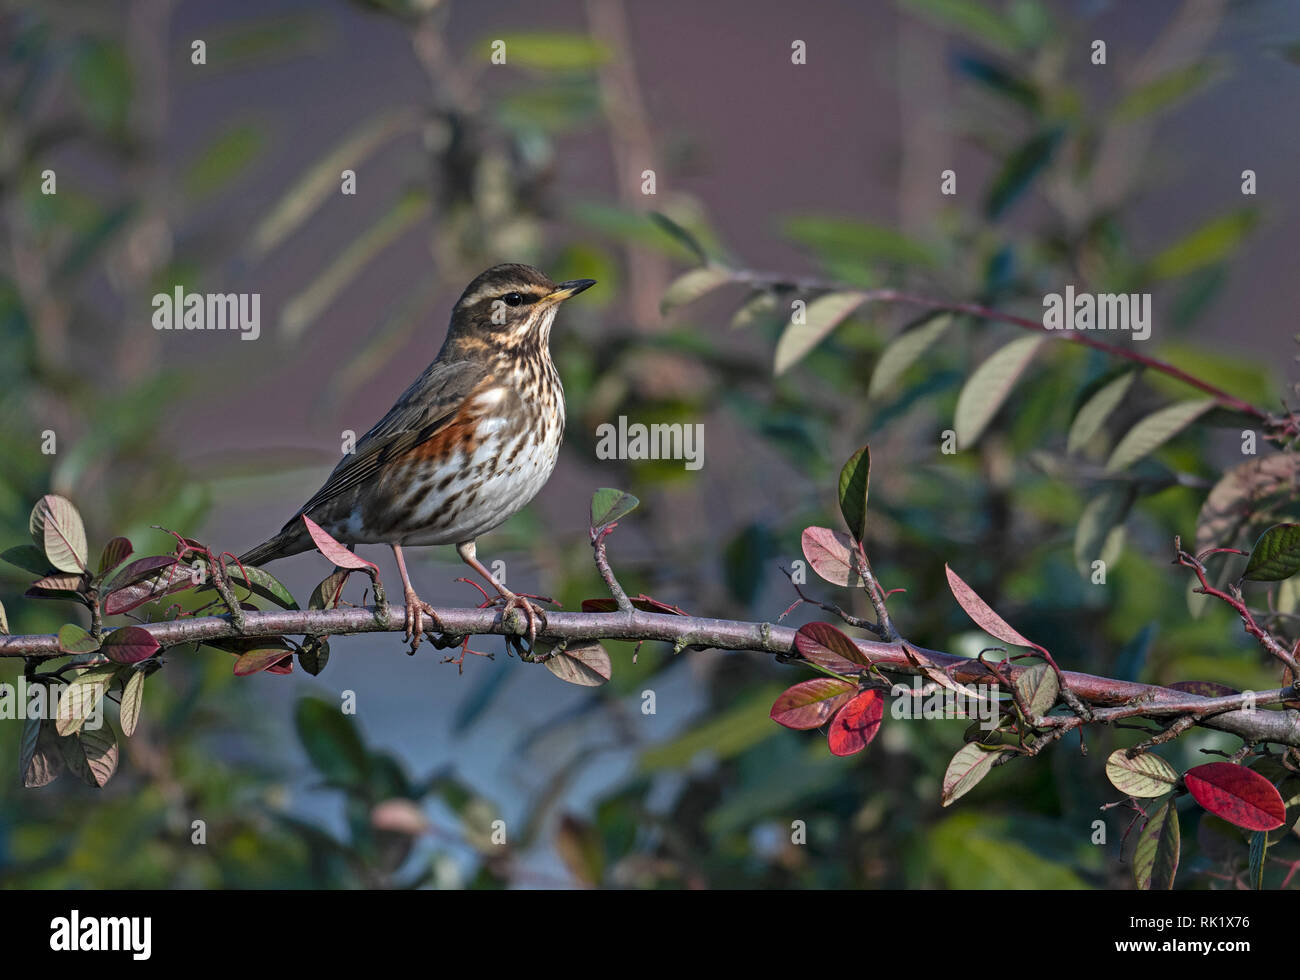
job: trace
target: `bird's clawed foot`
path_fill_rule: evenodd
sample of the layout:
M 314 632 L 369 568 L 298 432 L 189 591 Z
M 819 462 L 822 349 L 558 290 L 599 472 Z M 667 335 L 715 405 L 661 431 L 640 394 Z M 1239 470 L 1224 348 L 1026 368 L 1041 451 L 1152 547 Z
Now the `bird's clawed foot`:
M 512 609 L 519 609 L 523 614 L 527 623 L 526 635 L 528 640 L 528 648 L 530 653 L 535 646 L 537 633 L 546 629 L 546 614 L 543 608 L 528 600 L 535 598 L 550 602 L 555 601 L 541 596 L 524 596 L 505 590 L 499 598 L 504 600 L 502 615 L 503 622 L 509 615 Z
M 409 654 L 414 655 L 427 629 L 443 633 L 442 625 L 431 606 L 419 598 L 413 589 L 408 587 L 405 591 L 405 604 L 404 641 L 410 644 Z M 427 627 L 425 623 L 426 616 L 430 622 Z

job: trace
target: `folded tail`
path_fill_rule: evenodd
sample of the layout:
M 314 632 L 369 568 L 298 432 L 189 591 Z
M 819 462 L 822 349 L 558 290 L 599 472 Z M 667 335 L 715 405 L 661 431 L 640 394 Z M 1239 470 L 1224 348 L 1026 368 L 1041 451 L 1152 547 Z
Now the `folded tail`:
M 274 537 L 240 556 L 240 562 L 258 566 L 277 559 L 301 553 L 310 549 L 312 545 L 310 538 L 300 521 L 294 521 Z

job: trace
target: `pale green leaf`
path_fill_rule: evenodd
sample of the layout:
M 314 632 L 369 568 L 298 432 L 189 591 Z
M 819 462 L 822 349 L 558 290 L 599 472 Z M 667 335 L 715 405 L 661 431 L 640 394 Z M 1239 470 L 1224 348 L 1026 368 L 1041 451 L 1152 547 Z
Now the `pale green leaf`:
M 1081 450 L 1101 428 L 1105 421 L 1120 404 L 1136 379 L 1138 372 L 1130 371 L 1120 375 L 1104 385 L 1085 402 L 1076 414 L 1069 431 L 1067 443 L 1067 452 L 1072 454 Z
M 284 195 L 259 223 L 252 236 L 251 248 L 255 258 L 265 255 L 305 222 L 308 217 L 332 194 L 340 194 L 342 170 L 355 170 L 386 142 L 401 133 L 413 129 L 420 119 L 419 113 L 411 107 L 404 107 L 370 118 L 308 170 Z
M 726 284 L 731 280 L 731 271 L 722 267 L 709 265 L 690 270 L 680 276 L 669 285 L 661 300 L 661 312 L 666 312 L 673 308 L 691 303 L 717 288 Z
M 975 443 L 1009 396 L 1046 338 L 1039 336 L 1021 337 L 1004 346 L 980 364 L 962 388 L 955 411 L 954 424 L 959 448 L 968 448 Z
M 997 760 L 1006 753 L 1001 750 L 987 751 L 977 743 L 972 742 L 963 746 L 951 759 L 943 777 L 941 802 L 943 806 L 947 807 L 974 788 L 989 772 Z
M 286 303 L 281 312 L 280 327 L 289 339 L 297 339 L 372 260 L 425 217 L 430 209 L 430 200 L 426 192 L 414 191 L 405 194 L 380 218 L 342 250 L 309 285 Z
M 1145 890 L 1154 889 L 1169 890 L 1173 885 L 1180 857 L 1180 832 L 1177 812 L 1172 799 L 1163 804 L 1148 820 L 1146 825 L 1139 834 L 1133 858 L 1133 875 L 1138 888 Z
M 1123 748 L 1111 753 L 1105 767 L 1107 777 L 1115 788 L 1129 796 L 1139 798 L 1156 798 L 1169 792 L 1178 784 L 1180 777 L 1177 771 L 1162 758 L 1149 752 L 1142 753 L 1130 758 Z
M 916 361 L 939 340 L 952 324 L 952 315 L 940 314 L 921 321 L 904 329 L 883 351 L 873 371 L 868 390 L 868 399 L 876 399 L 889 390 Z
M 135 670 L 130 672 L 121 700 L 120 709 L 120 721 L 123 733 L 127 737 L 133 735 L 138 723 L 142 704 L 143 686 L 145 675 L 142 670 Z
M 1136 423 L 1121 439 L 1109 457 L 1106 466 L 1107 472 L 1118 472 L 1141 460 L 1170 440 L 1216 404 L 1213 399 L 1199 399 L 1175 403 L 1155 412 Z
M 780 375 L 801 360 L 826 336 L 857 309 L 867 298 L 865 293 L 853 291 L 826 294 L 808 304 L 801 323 L 789 322 L 776 345 L 774 373 Z

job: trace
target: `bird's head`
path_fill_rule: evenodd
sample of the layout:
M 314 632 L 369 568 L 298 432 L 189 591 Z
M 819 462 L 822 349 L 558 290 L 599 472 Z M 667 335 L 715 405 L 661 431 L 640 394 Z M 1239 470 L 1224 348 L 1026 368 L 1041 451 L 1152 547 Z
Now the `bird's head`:
M 545 350 L 549 342 L 551 327 L 558 308 L 563 301 L 595 284 L 595 280 L 581 279 L 556 283 L 538 269 L 522 264 L 501 264 L 484 271 L 468 285 L 453 309 L 447 344 L 466 348 L 467 354 L 475 350 L 530 348 Z

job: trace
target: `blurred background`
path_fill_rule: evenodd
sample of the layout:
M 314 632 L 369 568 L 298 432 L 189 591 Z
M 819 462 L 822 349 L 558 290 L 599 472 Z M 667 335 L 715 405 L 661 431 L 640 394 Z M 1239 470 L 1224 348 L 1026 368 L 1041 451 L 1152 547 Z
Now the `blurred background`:
M 1110 586 L 1097 590 L 1075 567 L 1076 523 L 1098 486 L 1093 472 L 1059 465 L 1077 393 L 1113 365 L 1072 345 L 1056 344 L 974 451 L 948 457 L 937 447 L 970 368 L 1017 331 L 985 321 L 948 336 L 888 392 L 867 392 L 879 351 L 916 310 L 874 308 L 852 318 L 792 370 L 774 378 L 771 355 L 783 323 L 764 311 L 733 328 L 747 291 L 732 285 L 664 313 L 666 287 L 697 259 L 646 215 L 664 212 L 731 266 L 977 302 L 1038 318 L 1043 294 L 1065 287 L 1152 291 L 1156 326 L 1146 348 L 1259 405 L 1278 408 L 1294 377 L 1299 136 L 1300 8 L 1280 0 L 1105 2 L 918 0 L 845 2 L 568 0 L 527 5 L 459 0 L 4 1 L 0 32 L 0 545 L 23 544 L 31 504 L 46 491 L 74 499 L 97 546 L 122 533 L 141 555 L 171 550 L 162 525 L 237 554 L 274 533 L 336 463 L 345 431 L 364 432 L 438 351 L 452 302 L 474 274 L 501 260 L 601 283 L 563 310 L 552 341 L 570 412 L 558 473 L 530 508 L 479 543 L 481 557 L 505 560 L 510 588 L 556 596 L 568 609 L 603 593 L 586 538 L 590 490 L 620 486 L 643 500 L 610 541 L 622 584 L 700 615 L 773 620 L 796 598 L 785 578 L 807 524 L 836 524 L 834 482 L 843 460 L 866 441 L 874 455 L 870 554 L 904 636 L 930 648 L 972 653 L 985 645 L 942 586 L 945 560 L 1068 668 L 1158 683 L 1191 678 L 1264 688 L 1277 680 L 1223 612 L 1188 608 L 1187 581 L 1167 566 L 1173 534 L 1192 535 L 1204 495 L 1236 451 L 1234 433 L 1198 427 L 1162 449 L 1129 512 L 1115 515 Z M 835 759 L 817 733 L 795 734 L 767 720 L 774 695 L 803 676 L 762 656 L 612 644 L 614 680 L 598 690 L 570 687 L 483 637 L 461 675 L 427 647 L 412 659 L 387 635 L 336 639 L 324 673 L 234 678 L 222 650 L 177 651 L 154 679 L 116 779 L 99 791 L 66 778 L 32 791 L 16 777 L 19 723 L 0 724 L 0 884 L 9 887 L 1119 887 L 1129 879 L 1119 851 L 1127 814 L 1096 809 L 1116 797 L 1101 769 L 1120 732 L 1096 735 L 1085 760 L 1072 739 L 1038 759 L 1003 767 L 950 810 L 939 808 L 939 780 L 966 721 L 893 721 L 864 755 Z M 596 459 L 595 427 L 618 419 L 704 423 L 705 466 Z M 153 330 L 151 298 L 186 291 L 260 293 L 261 335 Z M 416 551 L 413 580 L 435 606 L 477 602 L 448 548 Z M 20 598 L 31 577 L 6 565 L 0 585 L 12 632 L 50 632 L 72 615 L 64 605 Z M 1185 827 L 1189 888 L 1235 875 L 1245 856 Z M 271 566 L 301 602 L 330 568 L 318 554 Z M 1130 422 L 1180 390 L 1154 378 L 1125 407 Z M 1183 763 L 1232 740 L 1197 732 L 1170 750 Z M 360 549 L 395 578 L 388 549 Z M 506 819 L 507 847 L 488 840 L 496 816 Z M 806 821 L 807 844 L 790 844 L 791 821 Z M 847 603 L 843 590 L 813 581 L 816 594 Z M 945 169 L 956 171 L 956 196 L 938 193 Z M 345 691 L 356 692 L 356 715 L 336 711 Z M 207 844 L 191 844 L 192 821 L 206 822 Z M 1242 195 L 1245 169 L 1257 173 L 1258 194 Z M 505 40 L 506 64 L 491 64 L 492 41 Z M 340 194 L 340 172 L 351 169 L 357 193 Z

